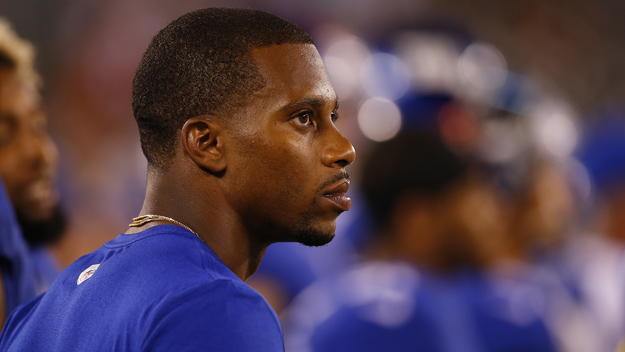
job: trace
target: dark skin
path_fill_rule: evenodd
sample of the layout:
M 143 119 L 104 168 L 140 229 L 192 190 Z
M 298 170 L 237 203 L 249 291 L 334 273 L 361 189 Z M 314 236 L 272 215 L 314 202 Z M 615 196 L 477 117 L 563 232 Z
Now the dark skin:
M 200 116 L 189 119 L 182 129 L 174 158 L 170 167 L 160 171 L 149 167 L 146 197 L 141 214 L 158 214 L 173 218 L 192 228 L 200 237 L 239 278 L 246 280 L 256 271 L 269 244 L 281 241 L 308 241 L 312 238 L 315 244 L 327 243 L 333 238 L 338 215 L 349 208 L 351 202 L 345 194 L 349 184 L 344 168 L 355 160 L 354 148 L 341 134 L 334 124 L 337 117 L 337 98 L 316 48 L 307 44 L 282 44 L 256 49 L 250 52 L 267 84 L 248 100 L 243 108 L 236 109 L 230 116 Z M 127 235 L 168 221 L 155 221 L 136 228 L 129 228 Z
M 50 217 L 59 200 L 54 182 L 54 176 L 57 164 L 58 152 L 54 143 L 46 130 L 47 120 L 45 115 L 41 109 L 39 95 L 34 82 L 26 82 L 12 68 L 0 68 L 0 83 L 2 88 L 0 92 L 0 172 L 13 206 L 28 218 L 34 220 L 41 220 Z
M 39 93 L 34 82 L 28 82 L 12 68 L 6 67 L 0 67 L 0 174 L 12 205 L 30 219 L 39 220 L 49 217 L 58 202 L 57 192 L 53 182 L 58 155 L 57 150 L 46 129 L 46 118 L 41 109 Z M 0 274 L 0 328 L 7 317 L 5 292 L 1 272 Z

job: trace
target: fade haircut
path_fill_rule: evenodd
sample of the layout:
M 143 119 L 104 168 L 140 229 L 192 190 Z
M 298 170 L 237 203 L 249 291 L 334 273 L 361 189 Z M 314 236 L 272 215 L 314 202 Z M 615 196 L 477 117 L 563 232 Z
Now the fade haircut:
M 245 104 L 251 95 L 262 88 L 265 83 L 251 56 L 251 50 L 267 46 L 285 44 L 314 44 L 309 35 L 299 27 L 274 15 L 259 10 L 220 8 L 209 8 L 191 12 L 170 23 L 153 38 L 140 63 L 133 81 L 133 112 L 138 125 L 142 149 L 151 168 L 163 169 L 169 165 L 175 153 L 175 145 L 178 133 L 189 118 L 203 115 L 222 116 Z

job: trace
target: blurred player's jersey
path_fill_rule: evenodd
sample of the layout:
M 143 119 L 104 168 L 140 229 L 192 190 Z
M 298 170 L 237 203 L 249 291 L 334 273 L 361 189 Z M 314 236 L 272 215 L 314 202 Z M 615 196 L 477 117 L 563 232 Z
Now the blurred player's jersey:
M 5 190 L 4 185 L 0 179 L 0 265 L 6 297 L 7 309 L 8 313 L 17 306 L 34 298 L 36 294 L 36 280 L 35 273 L 28 250 L 27 244 L 23 238 L 12 207 Z
M 260 351 L 283 351 L 282 333 L 278 319 L 265 300 L 232 272 L 212 251 L 208 246 L 192 233 L 180 227 L 171 225 L 159 225 L 132 235 L 120 235 L 94 252 L 82 257 L 62 272 L 45 294 L 15 310 L 8 320 L 0 339 L 1 351 Z
M 38 247 L 30 250 L 30 254 L 31 260 L 35 269 L 37 288 L 37 294 L 40 294 L 46 291 L 61 271 L 60 266 L 49 248 L 45 247 Z
M 622 244 L 611 240 L 599 234 L 586 234 L 575 238 L 567 245 L 557 259 L 547 264 L 561 279 L 565 284 L 575 302 L 576 308 L 584 323 L 577 331 L 571 330 L 565 338 L 570 340 L 583 338 L 583 341 L 574 341 L 575 347 L 567 348 L 567 351 L 580 352 L 590 351 L 605 352 L 612 352 L 616 349 L 620 339 L 625 335 L 625 250 Z M 567 317 L 567 323 L 572 320 Z
M 555 351 L 554 345 L 541 316 L 540 307 L 536 307 L 531 296 L 536 291 L 520 285 L 512 290 L 476 273 L 468 272 L 445 278 L 439 278 L 421 273 L 411 266 L 400 262 L 371 262 L 357 267 L 333 279 L 318 283 L 307 289 L 297 298 L 284 320 L 285 342 L 288 352 L 332 352 L 336 351 L 365 352 L 383 351 L 387 352 L 412 351 L 476 352 L 487 351 L 500 352 Z

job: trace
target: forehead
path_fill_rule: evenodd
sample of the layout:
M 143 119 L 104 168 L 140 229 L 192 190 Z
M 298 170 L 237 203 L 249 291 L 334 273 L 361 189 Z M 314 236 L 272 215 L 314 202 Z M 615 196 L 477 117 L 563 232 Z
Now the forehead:
M 336 95 L 329 79 L 321 58 L 315 46 L 311 44 L 281 44 L 255 49 L 251 53 L 259 72 L 263 77 L 266 85 L 255 95 L 266 103 L 273 104 L 286 104 L 300 100 L 314 100 L 333 105 L 336 101 Z

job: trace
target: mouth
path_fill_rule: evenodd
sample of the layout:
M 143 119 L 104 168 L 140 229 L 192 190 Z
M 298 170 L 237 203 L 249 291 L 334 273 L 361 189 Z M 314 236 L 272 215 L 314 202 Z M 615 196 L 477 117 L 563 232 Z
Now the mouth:
M 323 193 L 324 198 L 331 202 L 333 205 L 342 211 L 348 211 L 351 206 L 351 198 L 348 196 L 346 194 L 349 188 L 350 183 L 349 180 L 344 180 L 334 185 Z
M 58 191 L 56 189 L 51 179 L 46 178 L 34 182 L 28 186 L 23 194 L 24 200 L 30 207 L 41 209 L 51 209 L 58 203 L 59 199 Z

